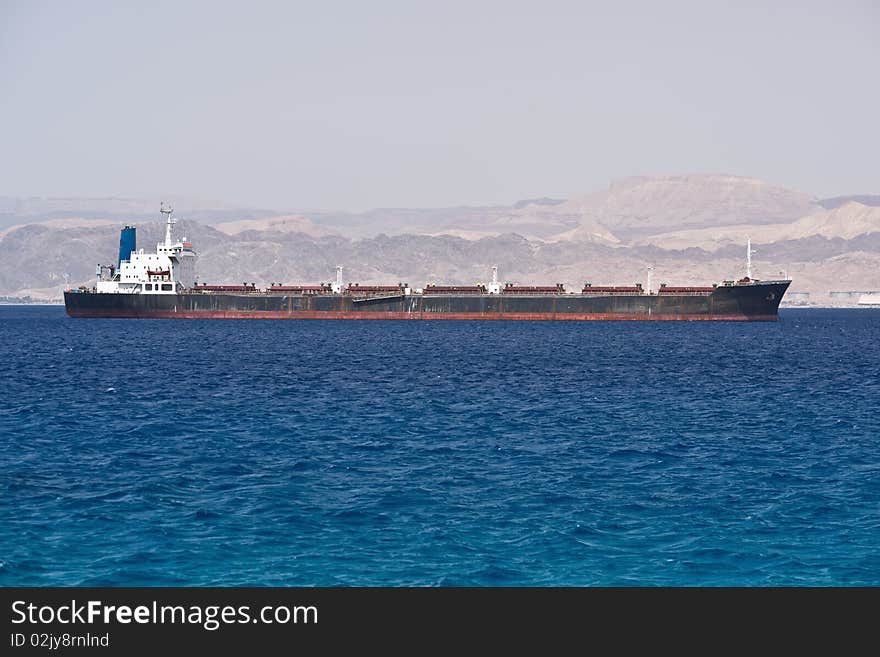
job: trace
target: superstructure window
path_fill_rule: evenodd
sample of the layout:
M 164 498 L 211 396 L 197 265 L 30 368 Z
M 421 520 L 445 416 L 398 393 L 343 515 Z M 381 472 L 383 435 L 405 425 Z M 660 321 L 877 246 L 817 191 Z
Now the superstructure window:
M 168 283 L 164 283 L 166 284 L 162 284 L 162 291 L 171 291 L 172 289 L 172 284 Z
M 145 290 L 150 291 L 152 290 L 152 284 L 150 283 L 146 283 L 145 286 Z

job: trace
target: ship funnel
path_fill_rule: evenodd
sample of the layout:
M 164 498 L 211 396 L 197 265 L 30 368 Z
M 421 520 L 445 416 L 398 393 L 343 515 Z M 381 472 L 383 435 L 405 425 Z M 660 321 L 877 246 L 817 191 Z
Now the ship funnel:
M 121 229 L 119 247 L 119 256 L 118 269 L 121 268 L 121 263 L 124 261 L 129 261 L 132 252 L 136 250 L 136 228 L 128 225 Z

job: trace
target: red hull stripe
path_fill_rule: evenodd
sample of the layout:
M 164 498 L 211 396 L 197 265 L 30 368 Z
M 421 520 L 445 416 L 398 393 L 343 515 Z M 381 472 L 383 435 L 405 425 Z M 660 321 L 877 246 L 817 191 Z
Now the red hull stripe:
M 641 314 L 607 313 L 465 313 L 397 312 L 345 312 L 323 311 L 187 311 L 151 310 L 140 313 L 124 310 L 68 308 L 68 314 L 72 317 L 109 318 L 204 319 L 322 319 L 345 320 L 554 320 L 601 321 L 777 321 L 777 315 L 701 314 Z

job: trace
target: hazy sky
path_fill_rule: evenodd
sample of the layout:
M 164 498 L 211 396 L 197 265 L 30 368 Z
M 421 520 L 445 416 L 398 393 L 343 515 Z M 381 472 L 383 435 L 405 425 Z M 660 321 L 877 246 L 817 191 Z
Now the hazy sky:
M 455 1 L 174 2 L 0 1 L 0 195 L 152 196 L 181 195 L 287 209 L 504 204 L 532 196 L 571 197 L 605 187 L 610 180 L 630 175 L 703 172 L 753 176 L 821 196 L 880 191 L 880 0 L 723 2 Z

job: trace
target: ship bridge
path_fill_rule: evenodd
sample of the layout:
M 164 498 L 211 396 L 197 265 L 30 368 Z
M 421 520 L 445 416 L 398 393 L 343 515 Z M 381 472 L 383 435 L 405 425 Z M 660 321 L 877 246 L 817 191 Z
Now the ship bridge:
M 193 287 L 195 283 L 195 267 L 196 255 L 193 249 L 193 244 L 185 239 L 174 241 L 172 235 L 175 221 L 172 217 L 173 209 L 163 202 L 160 207 L 160 213 L 165 216 L 166 229 L 164 241 L 157 244 L 155 253 L 147 253 L 142 249 L 136 250 L 135 228 L 130 226 L 123 228 L 120 243 L 120 258 L 118 266 L 106 265 L 99 265 L 96 273 L 98 277 L 95 291 L 103 293 L 144 294 L 175 294 L 185 289 Z

